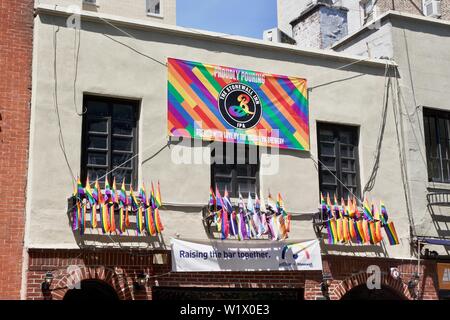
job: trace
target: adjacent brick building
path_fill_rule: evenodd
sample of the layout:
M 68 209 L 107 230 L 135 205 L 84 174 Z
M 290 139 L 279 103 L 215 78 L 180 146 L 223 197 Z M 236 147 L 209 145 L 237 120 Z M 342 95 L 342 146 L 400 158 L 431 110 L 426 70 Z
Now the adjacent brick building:
M 0 235 L 0 299 L 19 299 L 21 285 L 23 245 L 24 236 L 27 170 L 29 138 L 29 126 L 31 87 L 33 16 L 33 0 L 27 0 L 18 1 L 12 0 L 0 0 L 0 7 L 0 198 L 2 202 L 0 209 L 0 224 L 2 228 Z

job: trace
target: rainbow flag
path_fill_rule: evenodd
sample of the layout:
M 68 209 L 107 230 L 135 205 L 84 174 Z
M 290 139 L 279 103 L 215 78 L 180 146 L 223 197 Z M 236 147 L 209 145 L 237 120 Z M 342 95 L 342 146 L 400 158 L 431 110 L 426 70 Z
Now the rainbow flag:
M 225 210 L 223 206 L 221 212 L 221 222 L 222 224 L 221 229 L 222 233 L 221 231 L 222 240 L 224 240 L 228 238 L 229 236 L 229 227 L 228 214 Z
M 368 221 L 369 229 L 369 234 L 370 242 L 371 244 L 375 244 L 377 243 L 376 240 L 375 226 L 375 222 L 374 221 L 370 221 L 369 223 Z
M 322 192 L 320 196 L 321 200 L 321 209 L 324 219 L 329 219 L 332 217 L 328 215 L 328 211 L 329 212 L 327 204 L 324 198 Z
M 387 224 L 389 218 L 388 215 L 386 207 L 383 202 L 380 202 L 381 217 L 382 225 L 383 226 Z
M 384 228 L 389 241 L 390 245 L 396 245 L 400 244 L 398 236 L 393 222 L 392 221 L 385 225 Z
M 160 232 L 164 231 L 164 227 L 161 220 L 159 212 L 159 208 L 155 208 L 154 211 L 154 219 L 157 232 L 158 233 L 162 233 Z
M 85 195 L 85 191 L 82 185 L 80 178 L 78 176 L 77 183 L 77 195 L 79 199 L 83 199 L 81 198 Z
M 340 219 L 336 219 L 337 231 L 337 237 L 339 242 L 343 242 L 344 241 L 343 226 L 343 219 L 339 218 Z
M 370 239 L 370 237 L 369 224 L 367 220 L 362 220 L 362 226 L 364 237 L 364 243 L 369 245 L 371 237 Z
M 354 222 L 355 226 L 356 236 L 356 242 L 360 244 L 362 244 L 366 242 L 365 234 L 363 226 L 363 221 L 361 220 Z
M 145 188 L 145 184 L 143 184 L 139 191 L 139 198 L 141 205 L 146 206 L 148 203 L 148 201 Z
M 80 203 L 77 199 L 76 204 L 74 207 L 72 221 L 72 229 L 73 231 L 78 230 L 79 226 L 79 217 L 81 216 L 81 212 Z
M 349 221 L 348 218 L 344 216 L 342 224 L 343 240 L 346 243 L 348 243 L 350 240 Z
M 108 206 L 106 203 L 102 203 L 101 205 L 100 203 L 100 211 L 101 209 L 100 216 L 100 221 L 102 228 L 102 232 L 105 233 L 109 232 L 109 221 Z
M 125 185 L 125 179 L 124 177 L 122 183 L 118 198 L 119 202 L 119 217 L 120 221 L 119 225 L 119 229 L 121 233 L 125 232 L 126 228 L 126 222 L 128 219 L 128 202 Z M 126 215 L 125 217 L 124 211 L 126 211 Z
M 156 203 L 156 205 L 159 209 L 162 205 L 162 201 L 160 189 L 160 183 L 158 179 L 157 185 L 156 198 L 155 197 Z
M 108 202 L 106 203 L 112 202 L 112 192 L 109 183 L 108 178 L 109 177 L 105 176 L 105 202 Z
M 114 176 L 112 190 L 111 196 L 112 202 L 118 204 L 117 190 L 116 183 L 116 179 Z
M 113 203 L 109 205 L 109 212 L 110 210 L 109 216 L 110 220 L 109 227 L 109 232 L 111 233 L 116 231 L 115 216 L 115 212 L 114 203 Z
M 346 217 L 350 216 L 350 205 L 346 205 L 343 196 L 341 199 L 341 209 L 339 211 L 340 217 Z M 337 201 L 336 199 L 335 201 Z
M 367 198 L 364 201 L 363 205 L 364 219 L 368 221 L 372 221 L 373 219 L 372 213 L 372 209 L 369 205 Z
M 139 234 L 140 235 L 144 229 L 143 218 L 142 207 L 139 206 L 136 212 L 136 228 L 137 234 Z
M 382 240 L 381 223 L 380 221 L 376 221 L 375 224 L 375 240 L 376 242 L 374 243 L 380 243 Z
M 146 224 L 145 225 L 148 235 L 155 236 L 156 234 L 155 224 L 153 216 L 153 211 L 151 207 L 150 206 L 145 209 L 145 220 Z
M 327 193 L 327 200 L 326 198 L 327 208 L 328 216 L 331 217 L 332 217 L 332 205 L 330 197 L 330 195 L 331 194 Z M 337 219 L 338 219 L 338 217 L 334 217 Z
M 216 201 L 216 198 L 212 189 L 212 187 L 210 187 L 209 204 L 210 209 L 214 210 L 215 212 L 216 210 L 217 205 Z
M 86 226 L 86 208 L 87 204 L 85 204 L 81 206 L 81 211 L 80 228 L 80 235 L 84 235 Z
M 359 219 L 361 218 L 361 214 L 358 208 L 358 204 L 356 199 L 357 198 L 353 197 L 352 207 L 354 211 L 354 217 L 355 219 Z
M 337 234 L 337 230 L 336 219 L 332 218 L 333 219 L 329 219 L 326 223 L 326 225 L 328 233 L 328 244 L 336 244 L 339 242 Z
M 350 241 L 355 242 L 357 242 L 357 236 L 355 223 L 352 219 L 348 219 L 348 223 L 349 233 Z

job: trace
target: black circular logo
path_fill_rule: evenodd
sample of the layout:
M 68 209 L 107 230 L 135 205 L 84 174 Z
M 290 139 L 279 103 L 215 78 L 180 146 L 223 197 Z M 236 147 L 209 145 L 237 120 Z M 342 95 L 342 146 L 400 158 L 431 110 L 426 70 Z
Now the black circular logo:
M 258 95 L 252 88 L 245 84 L 239 83 L 233 83 L 224 87 L 220 93 L 218 104 L 220 113 L 227 123 L 238 129 L 249 129 L 257 125 L 261 119 L 262 113 L 261 102 Z

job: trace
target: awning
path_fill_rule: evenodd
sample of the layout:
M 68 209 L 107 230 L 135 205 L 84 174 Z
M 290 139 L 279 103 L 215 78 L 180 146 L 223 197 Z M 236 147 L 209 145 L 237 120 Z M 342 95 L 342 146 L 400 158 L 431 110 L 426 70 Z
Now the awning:
M 450 246 L 450 239 L 446 239 L 429 237 L 417 237 L 417 240 L 420 242 L 429 244 L 436 245 Z

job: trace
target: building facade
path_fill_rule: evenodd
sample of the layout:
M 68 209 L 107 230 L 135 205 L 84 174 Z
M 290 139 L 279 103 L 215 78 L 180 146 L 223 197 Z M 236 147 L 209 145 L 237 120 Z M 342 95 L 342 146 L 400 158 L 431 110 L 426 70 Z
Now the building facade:
M 28 149 L 29 143 L 29 128 L 31 93 L 31 66 L 33 38 L 33 1 L 21 1 L 18 5 L 17 1 L 1 0 L 0 5 L 1 9 L 0 16 L 0 67 L 1 71 L 0 80 L 0 189 L 1 198 L 4 202 L 0 209 L 0 217 L 3 231 L 0 236 L 0 240 L 2 244 L 0 251 L 0 299 L 19 299 L 21 289 L 25 207 L 25 198 L 27 182 Z
M 447 51 L 449 47 L 450 24 L 446 21 L 402 13 L 391 12 L 379 18 L 377 29 L 364 29 L 360 32 L 350 36 L 334 45 L 333 50 L 374 57 L 386 56 L 396 61 L 399 65 L 399 89 L 397 93 L 401 98 L 401 107 L 403 111 L 400 118 L 405 132 L 403 157 L 407 167 L 405 178 L 410 194 L 410 205 L 412 232 L 417 242 L 422 241 L 426 251 L 439 255 L 444 262 L 448 260 L 449 248 L 447 221 L 448 215 L 447 205 L 448 181 L 445 172 L 445 164 L 446 144 L 441 141 L 445 128 L 445 120 L 449 109 L 446 71 L 449 63 Z
M 353 298 L 357 296 L 404 299 L 437 299 L 436 262 L 419 260 L 412 233 L 410 205 L 405 197 L 403 160 L 400 156 L 397 116 L 398 96 L 387 93 L 395 88 L 398 76 L 396 63 L 385 59 L 363 59 L 351 54 L 302 49 L 295 46 L 194 31 L 149 20 L 103 12 L 100 3 L 97 11 L 83 10 L 75 17 L 73 8 L 41 2 L 36 5 L 34 27 L 33 91 L 25 242 L 27 259 L 23 293 L 27 299 L 71 299 L 84 292 L 75 290 L 78 284 L 94 291 L 109 292 L 109 298 L 134 299 L 205 296 L 216 297 L 283 297 L 287 299 Z M 209 142 L 188 139 L 178 140 L 168 134 L 170 102 L 168 66 L 169 58 L 306 79 L 308 84 L 308 137 L 304 142 L 304 150 L 258 148 L 256 169 L 227 177 L 210 162 L 215 145 Z M 286 211 L 293 215 L 289 240 L 293 242 L 318 238 L 321 244 L 323 271 L 171 272 L 171 239 L 187 239 L 199 242 L 236 243 L 236 239 L 220 240 L 205 222 L 205 208 L 208 203 L 210 186 L 222 184 L 225 178 L 235 204 L 238 186 L 244 194 L 256 189 L 263 198 L 270 192 L 283 194 Z M 103 233 L 100 227 L 87 227 L 83 235 L 74 229 L 71 217 L 74 205 L 71 201 L 78 175 L 94 179 L 117 169 L 124 160 L 131 165 L 120 169 L 121 176 L 137 185 L 160 181 L 163 204 L 159 212 L 165 229 L 159 236 L 142 236 L 130 227 L 123 235 Z M 384 201 L 396 226 L 399 245 L 390 245 L 386 238 L 381 243 L 370 245 L 329 244 L 322 221 L 317 222 L 321 192 L 346 197 L 349 191 L 358 196 L 369 193 L 371 198 Z M 377 291 L 367 290 L 368 268 L 379 267 L 381 288 Z M 391 268 L 397 268 L 400 277 L 391 277 Z M 247 242 L 271 244 L 270 239 Z M 143 274 L 149 280 L 142 285 L 138 284 Z M 44 290 L 42 284 L 47 278 L 51 285 Z M 181 90 L 190 91 L 189 86 L 180 83 Z M 73 28 L 73 18 L 79 18 L 80 23 Z M 328 275 L 329 283 L 325 283 L 324 274 Z M 277 170 L 268 170 L 274 164 Z
M 434 1 L 430 0 L 401 0 L 397 1 L 387 0 L 320 0 L 316 1 L 306 0 L 278 0 L 277 4 L 278 12 L 278 24 L 277 29 L 296 40 L 297 45 L 304 47 L 314 48 L 329 49 L 333 44 L 347 35 L 352 35 L 365 26 L 370 25 L 380 17 L 389 11 L 393 11 L 438 19 L 445 20 L 450 19 L 450 2 L 447 0 Z M 283 42 L 281 38 L 270 40 L 266 36 L 266 40 Z

